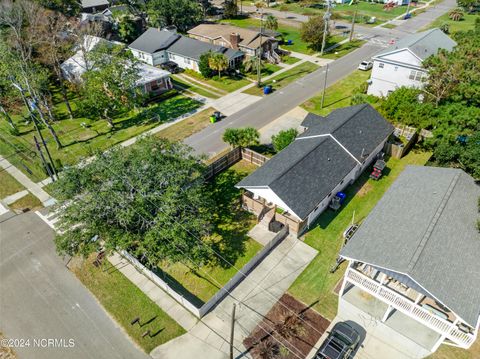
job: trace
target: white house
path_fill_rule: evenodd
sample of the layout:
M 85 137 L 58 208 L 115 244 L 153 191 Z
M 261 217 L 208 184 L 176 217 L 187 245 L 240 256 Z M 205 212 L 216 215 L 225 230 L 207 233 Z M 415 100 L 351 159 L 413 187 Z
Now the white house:
M 387 96 L 396 89 L 403 86 L 408 87 L 422 87 L 423 83 L 422 80 L 427 76 L 427 72 L 423 67 L 422 62 L 430 56 L 437 54 L 440 49 L 451 51 L 457 43 L 451 39 L 439 29 L 432 29 L 405 37 L 372 58 L 373 62 L 372 74 L 369 82 L 368 93 L 377 96 Z
M 94 68 L 94 64 L 87 64 L 86 54 L 94 49 L 98 44 L 103 43 L 114 45 L 125 45 L 119 42 L 114 42 L 98 37 L 87 35 L 84 39 L 83 44 L 74 55 L 61 64 L 63 75 L 66 79 L 72 82 L 80 82 L 82 74 L 88 70 Z M 143 92 L 155 95 L 173 88 L 169 72 L 143 63 L 138 63 L 138 69 L 139 79 L 137 82 L 137 86 L 141 88 Z
M 198 65 L 201 55 L 210 51 L 223 54 L 227 57 L 229 63 L 229 67 L 234 68 L 243 58 L 244 54 L 240 51 L 208 43 L 183 36 L 169 30 L 159 30 L 155 28 L 150 28 L 133 42 L 129 47 L 134 55 L 140 60 L 151 65 L 156 66 L 169 61 L 177 63 L 180 68 L 199 71 Z
M 348 263 L 339 295 L 338 318 L 369 324 L 375 335 L 383 332 L 385 342 L 412 358 L 422 358 L 437 350 L 441 344 L 468 349 L 476 339 L 479 326 L 480 302 L 480 234 L 475 224 L 479 217 L 478 206 L 480 187 L 474 179 L 459 169 L 414 166 L 408 166 L 378 203 L 343 249 L 340 254 Z
M 308 114 L 301 126 L 309 128 L 293 142 L 258 169 L 238 183 L 236 187 L 245 189 L 244 206 L 262 219 L 266 214 L 269 220 L 288 224 L 291 232 L 299 234 L 306 230 L 328 206 L 335 195 L 358 178 L 382 150 L 387 140 L 395 128 L 368 104 L 336 109 L 325 118 L 312 114 Z M 282 217 L 288 217 L 288 221 Z

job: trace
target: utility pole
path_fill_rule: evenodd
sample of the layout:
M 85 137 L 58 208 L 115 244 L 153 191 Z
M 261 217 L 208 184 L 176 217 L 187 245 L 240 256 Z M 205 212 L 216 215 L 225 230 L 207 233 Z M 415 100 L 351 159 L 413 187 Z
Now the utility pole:
M 38 152 L 44 166 L 49 176 L 51 177 L 52 181 L 55 181 L 53 174 L 52 174 L 50 166 L 46 161 L 42 151 L 39 143 L 35 135 L 32 137 L 34 138 L 35 146 Z
M 234 357 L 234 348 L 233 344 L 234 340 L 234 331 L 235 317 L 236 305 L 234 302 L 232 310 L 231 326 L 230 341 L 230 359 L 233 359 Z
M 331 0 L 326 0 L 327 2 L 327 10 L 324 15 L 323 17 L 324 23 L 324 31 L 323 35 L 322 44 L 320 55 L 321 56 L 323 55 L 325 48 L 327 35 L 328 33 L 328 23 L 331 16 Z
M 263 9 L 261 6 L 260 11 L 261 12 L 260 19 L 261 23 L 260 24 L 260 44 L 258 57 L 257 62 L 258 60 L 257 67 L 257 86 L 260 87 L 261 85 L 261 65 L 263 50 L 262 42 L 263 26 Z
M 324 83 L 322 95 L 321 104 L 321 109 L 323 109 L 325 96 L 327 81 L 328 72 L 329 66 L 327 62 L 326 67 L 325 75 L 324 82 Z
M 353 38 L 353 37 L 355 22 L 356 17 L 357 13 L 358 10 L 355 10 L 352 20 L 351 30 L 350 35 L 349 41 L 351 42 Z

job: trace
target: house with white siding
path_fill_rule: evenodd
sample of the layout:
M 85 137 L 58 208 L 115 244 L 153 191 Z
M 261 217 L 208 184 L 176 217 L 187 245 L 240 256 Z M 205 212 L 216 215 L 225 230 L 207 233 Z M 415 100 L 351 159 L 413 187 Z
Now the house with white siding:
M 350 239 L 340 254 L 348 263 L 339 294 L 338 315 L 341 320 L 367 323 L 374 335 L 384 334 L 384 340 L 398 352 L 404 353 L 408 358 L 423 358 L 435 352 L 442 344 L 467 349 L 475 342 L 478 333 L 480 314 L 480 234 L 476 223 L 479 218 L 478 200 L 480 196 L 480 185 L 470 176 L 459 169 L 416 166 L 407 166 Z
M 367 94 L 373 95 L 381 97 L 386 96 L 400 87 L 414 87 L 421 88 L 425 79 L 428 75 L 427 71 L 423 66 L 423 62 L 429 57 L 438 53 L 440 49 L 450 51 L 456 46 L 456 42 L 439 29 L 433 29 L 413 34 L 405 37 L 372 58 L 373 62 L 373 66 Z
M 357 179 L 362 173 L 378 156 L 394 129 L 374 108 L 367 104 L 363 104 L 334 110 L 326 118 L 309 113 L 301 125 L 308 129 L 300 135 L 288 146 L 277 154 L 254 172 L 235 185 L 245 190 L 243 197 L 244 207 L 254 213 L 263 221 L 266 217 L 269 223 L 275 221 L 289 225 L 290 232 L 299 235 L 309 228 L 323 211 L 328 207 L 334 197 Z

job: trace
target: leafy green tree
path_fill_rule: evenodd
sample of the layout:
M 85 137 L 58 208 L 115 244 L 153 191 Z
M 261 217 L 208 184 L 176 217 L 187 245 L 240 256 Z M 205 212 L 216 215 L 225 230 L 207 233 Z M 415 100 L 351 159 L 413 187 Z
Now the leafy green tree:
M 473 12 L 475 8 L 479 7 L 480 5 L 480 1 L 476 0 L 457 0 L 457 2 L 458 6 L 464 9 L 470 11 L 468 12 Z
M 223 54 L 219 53 L 212 53 L 208 60 L 208 64 L 211 69 L 218 72 L 219 79 L 221 76 L 221 72 L 226 70 L 227 68 L 228 70 L 228 65 L 229 65 L 227 57 Z
M 294 128 L 290 128 L 292 129 L 284 130 L 280 131 L 277 135 L 273 135 L 272 138 L 272 144 L 274 148 L 274 149 L 277 153 L 284 149 L 285 148 L 294 141 L 297 135 L 298 135 L 298 131 Z
M 232 148 L 237 147 L 246 147 L 259 144 L 260 135 L 258 131 L 254 128 L 250 127 L 244 128 L 229 128 L 225 130 L 223 137 L 223 141 L 231 145 Z
M 250 73 L 255 72 L 257 71 L 259 64 L 261 69 L 264 67 L 264 64 L 262 60 L 258 61 L 259 60 L 257 56 L 251 56 L 243 62 L 243 64 L 245 72 L 250 72 Z
M 312 48 L 316 50 L 320 50 L 322 44 L 325 24 L 322 16 L 313 16 L 315 17 L 310 17 L 308 21 L 302 24 L 301 33 L 301 39 L 306 42 L 310 44 Z M 327 40 L 328 38 L 328 32 L 327 34 Z
M 167 140 L 151 137 L 143 137 L 132 147 L 126 148 L 116 147 L 106 152 L 98 152 L 93 160 L 86 165 L 65 168 L 61 177 L 55 184 L 53 190 L 59 202 L 59 234 L 55 239 L 57 251 L 62 254 L 87 256 L 98 250 L 100 243 L 108 253 L 117 250 L 126 250 L 138 258 L 144 259 L 149 267 L 155 267 L 161 260 L 189 262 L 194 266 L 209 262 L 211 255 L 207 246 L 198 245 L 195 238 L 204 240 L 208 244 L 211 228 L 209 217 L 212 207 L 210 198 L 203 181 L 198 180 L 206 168 L 203 162 L 193 154 L 190 148 L 179 142 L 174 143 Z M 97 234 L 100 241 L 91 241 Z
M 139 30 L 137 26 L 137 24 L 134 19 L 133 19 L 129 16 L 123 16 L 118 19 L 118 34 L 122 42 L 130 43 L 133 41 L 137 38 L 139 34 Z
M 239 10 L 235 0 L 226 0 L 224 6 L 224 17 L 228 19 L 229 19 L 233 18 L 237 16 Z
M 82 91 L 83 97 L 80 107 L 85 116 L 97 116 L 107 121 L 112 128 L 114 126 L 113 117 L 118 114 L 130 110 L 143 101 L 143 95 L 136 84 L 140 77 L 139 75 L 138 62 L 133 56 L 130 51 L 123 46 L 117 45 L 113 45 L 101 43 L 97 45 L 94 49 L 87 54 L 88 61 L 92 64 L 92 68 L 84 73 L 82 77 Z
M 150 0 L 146 3 L 148 18 L 151 26 L 157 27 L 176 26 L 180 31 L 185 32 L 192 27 L 200 22 L 203 17 L 203 11 L 201 5 L 197 2 L 189 0 Z
M 201 55 L 199 61 L 199 70 L 203 77 L 206 78 L 210 78 L 212 77 L 214 73 L 209 64 L 212 53 L 213 52 L 209 51 Z
M 268 15 L 266 18 L 265 23 L 265 28 L 273 30 L 277 30 L 278 28 L 278 21 L 276 17 L 272 15 Z

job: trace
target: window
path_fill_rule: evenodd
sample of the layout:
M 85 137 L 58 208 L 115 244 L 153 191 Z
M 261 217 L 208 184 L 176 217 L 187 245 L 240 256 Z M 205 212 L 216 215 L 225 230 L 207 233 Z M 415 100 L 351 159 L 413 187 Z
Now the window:
M 379 68 L 384 68 L 384 63 L 379 63 Z
M 424 73 L 421 71 L 419 71 L 411 70 L 409 77 L 410 80 L 421 81 L 424 76 Z
M 190 59 L 186 58 L 185 59 L 185 63 L 189 65 L 190 63 L 191 65 L 191 63 Z
M 398 70 L 398 66 L 395 66 L 394 69 L 394 71 L 397 71 Z

